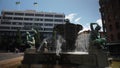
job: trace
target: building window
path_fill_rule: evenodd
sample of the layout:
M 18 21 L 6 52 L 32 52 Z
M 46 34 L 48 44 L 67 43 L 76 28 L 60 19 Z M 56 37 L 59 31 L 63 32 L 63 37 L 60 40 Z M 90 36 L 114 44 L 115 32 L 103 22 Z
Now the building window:
M 3 19 L 12 19 L 12 17 L 3 17 Z
M 19 22 L 18 25 L 22 25 L 23 24 Z
M 19 27 L 11 27 L 11 29 L 22 29 Z
M 0 26 L 0 29 L 10 29 L 10 27 L 2 26 Z
M 17 17 L 15 17 L 14 20 L 23 20 L 23 18 Z
M 44 29 L 40 27 L 40 28 L 37 29 L 42 30 Z
M 45 31 L 52 31 L 54 29 L 50 28 L 44 28 Z
M 13 15 L 13 13 L 11 12 L 4 12 L 5 15 Z
M 34 14 L 26 13 L 25 16 L 34 16 Z
M 45 17 L 53 17 L 53 15 L 47 14 L 46 13 Z
M 35 26 L 43 26 L 43 24 L 41 23 L 34 23 Z
M 114 37 L 111 33 L 110 37 L 112 38 L 110 38 L 112 42 L 113 40 L 114 42 Z
M 36 21 L 39 21 L 39 19 L 37 18 L 33 19 Z
M 32 21 L 34 19 L 32 18 L 24 18 L 24 20 L 27 20 Z
M 40 24 L 38 23 L 34 23 L 34 25 L 38 26 Z
M 120 29 L 120 23 L 119 22 L 115 22 L 115 25 L 117 30 Z
M 63 20 L 61 19 L 55 19 L 55 22 L 63 22 Z
M 15 13 L 15 15 L 24 15 L 24 13 Z
M 1 24 L 11 24 L 11 22 L 1 22 Z
M 24 25 L 32 25 L 32 23 L 24 23 Z
M 16 25 L 17 22 L 14 22 L 11 24 Z
M 118 40 L 120 40 L 120 31 L 117 35 Z
M 65 16 L 62 15 L 55 15 L 55 17 L 59 17 L 60 18 Z
M 43 19 L 40 19 L 40 21 L 43 21 Z
M 54 20 L 52 19 L 45 19 L 45 21 L 53 22 L 52 21 Z
M 39 26 L 43 26 L 43 24 L 41 23 L 39 23 Z
M 112 31 L 113 30 L 112 25 L 109 25 L 109 30 Z
M 22 23 L 20 22 L 14 22 L 11 24 L 16 25 L 22 25 Z
M 45 16 L 42 14 L 35 14 L 35 16 Z
M 53 24 L 47 23 L 43 25 L 47 26 L 53 26 Z

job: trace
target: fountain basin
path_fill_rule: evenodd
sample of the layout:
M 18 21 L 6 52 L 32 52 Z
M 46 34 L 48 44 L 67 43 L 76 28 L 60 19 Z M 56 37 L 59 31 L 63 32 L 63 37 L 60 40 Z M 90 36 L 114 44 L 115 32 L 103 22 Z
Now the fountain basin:
M 89 66 L 93 68 L 96 68 L 98 64 L 97 61 L 96 55 L 92 54 L 90 55 L 86 52 L 61 52 L 59 55 L 61 56 L 57 56 L 55 52 L 44 53 L 40 53 L 34 52 L 36 53 L 26 53 L 24 54 L 24 58 L 22 62 L 22 64 L 29 64 L 27 65 L 34 64 L 53 64 L 53 65 L 57 64 L 64 65 L 68 64 L 73 65 L 78 65 L 79 66 L 80 65 Z

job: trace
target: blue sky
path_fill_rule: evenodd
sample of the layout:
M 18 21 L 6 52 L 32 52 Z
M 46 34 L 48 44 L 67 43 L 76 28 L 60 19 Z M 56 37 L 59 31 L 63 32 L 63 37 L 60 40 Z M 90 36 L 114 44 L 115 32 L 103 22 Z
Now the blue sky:
M 99 10 L 99 1 L 97 0 L 0 0 L 0 13 L 3 10 L 31 10 L 42 11 L 49 12 L 64 13 L 66 16 L 66 18 L 69 18 L 71 22 L 77 24 L 75 23 L 83 25 L 84 28 L 87 29 L 89 28 L 89 24 L 92 22 L 96 22 L 100 24 L 101 26 L 101 18 Z M 14 4 L 18 1 L 19 1 L 22 3 L 19 5 Z M 36 2 L 39 4 L 35 6 L 34 7 L 33 3 Z

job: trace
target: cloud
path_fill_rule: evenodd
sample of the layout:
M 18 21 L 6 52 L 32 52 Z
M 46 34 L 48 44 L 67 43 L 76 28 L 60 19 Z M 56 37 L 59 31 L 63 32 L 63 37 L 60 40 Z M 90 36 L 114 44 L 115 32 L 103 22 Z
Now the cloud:
M 73 20 L 77 14 L 76 13 L 72 13 L 67 15 L 66 15 L 65 19 L 69 19 L 70 21 L 74 21 Z
M 78 16 L 77 13 L 71 13 L 67 15 L 66 15 L 65 19 L 69 19 L 71 23 L 72 22 L 76 24 L 79 24 L 81 17 L 76 17 Z
M 80 23 L 79 22 L 81 18 L 81 17 L 77 18 L 75 20 L 76 23 Z

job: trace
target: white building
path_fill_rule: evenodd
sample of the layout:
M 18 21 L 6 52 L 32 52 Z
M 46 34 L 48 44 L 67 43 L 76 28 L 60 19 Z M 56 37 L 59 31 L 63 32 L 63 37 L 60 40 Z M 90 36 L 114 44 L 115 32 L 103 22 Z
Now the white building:
M 14 35 L 15 37 L 17 29 L 19 28 L 23 35 L 25 35 L 23 34 L 27 31 L 33 31 L 30 29 L 35 28 L 39 29 L 39 32 L 43 33 L 44 36 L 49 36 L 51 35 L 53 31 L 53 27 L 58 24 L 65 24 L 64 19 L 65 21 L 65 15 L 60 13 L 46 12 L 37 12 L 33 10 L 28 10 L 24 11 L 3 11 L 1 12 L 0 23 L 0 35 L 5 35 L 3 34 L 10 35 Z

